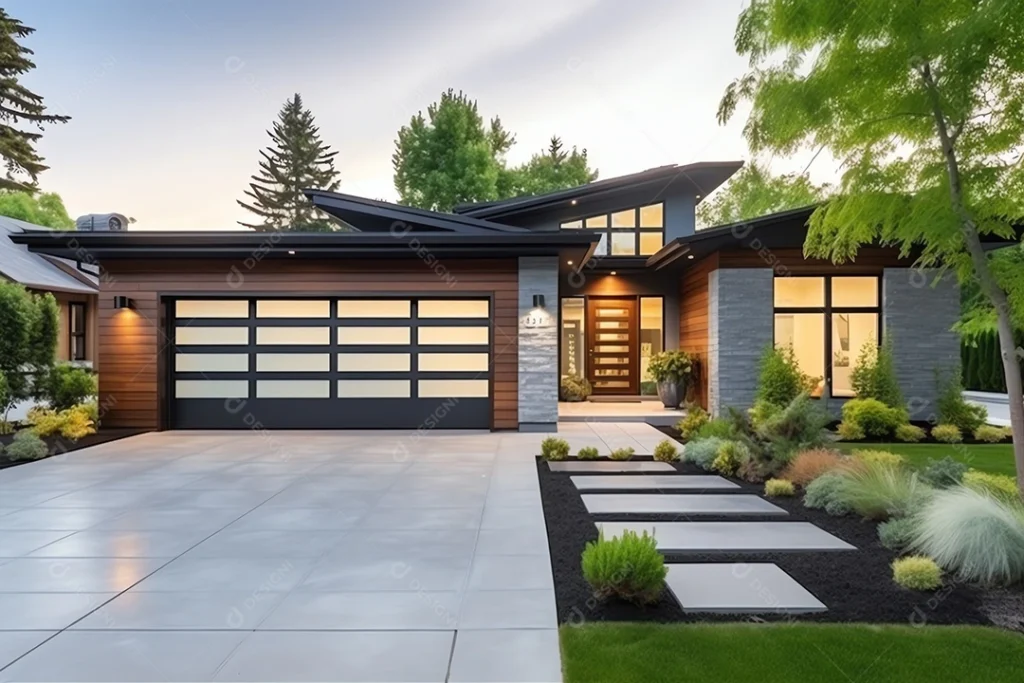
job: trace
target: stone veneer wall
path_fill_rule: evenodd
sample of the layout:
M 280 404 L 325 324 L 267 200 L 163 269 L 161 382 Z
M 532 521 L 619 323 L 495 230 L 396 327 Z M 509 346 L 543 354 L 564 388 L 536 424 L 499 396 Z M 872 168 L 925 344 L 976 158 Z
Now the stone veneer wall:
M 954 278 L 948 275 L 933 287 L 934 274 L 908 268 L 885 268 L 883 276 L 883 300 L 882 304 L 883 332 L 893 343 L 896 375 L 909 406 L 912 420 L 933 420 L 938 392 L 935 370 L 947 373 L 960 363 L 960 344 L 958 335 L 950 329 L 960 317 L 960 297 Z
M 519 284 L 518 367 L 518 410 L 520 431 L 556 431 L 558 418 L 558 388 L 559 382 L 558 359 L 558 257 L 520 257 L 518 279 Z M 533 298 L 538 293 L 545 297 L 545 309 L 534 309 Z
M 769 268 L 759 269 L 718 269 L 709 274 L 709 303 L 708 356 L 709 360 L 708 391 L 709 412 L 717 417 L 728 406 L 743 410 L 754 403 L 760 358 L 765 348 L 772 343 L 774 335 L 773 302 L 773 271 Z

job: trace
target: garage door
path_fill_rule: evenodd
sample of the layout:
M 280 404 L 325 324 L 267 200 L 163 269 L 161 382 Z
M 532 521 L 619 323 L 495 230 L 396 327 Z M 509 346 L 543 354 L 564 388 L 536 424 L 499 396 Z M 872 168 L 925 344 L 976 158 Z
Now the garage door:
M 171 424 L 176 428 L 201 429 L 251 428 L 256 423 L 268 428 L 331 429 L 489 428 L 491 423 L 491 307 L 488 298 L 421 298 L 213 299 L 176 299 L 170 326 L 173 343 L 171 354 Z

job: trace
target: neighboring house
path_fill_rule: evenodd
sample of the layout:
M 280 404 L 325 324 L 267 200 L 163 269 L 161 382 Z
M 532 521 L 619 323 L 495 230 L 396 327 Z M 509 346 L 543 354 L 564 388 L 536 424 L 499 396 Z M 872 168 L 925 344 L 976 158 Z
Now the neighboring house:
M 349 195 L 312 190 L 306 194 L 317 207 L 360 230 L 354 233 L 148 232 L 81 232 L 74 247 L 40 232 L 13 237 L 35 253 L 67 258 L 86 252 L 105 267 L 100 300 L 100 400 L 112 399 L 105 425 L 156 429 L 179 428 L 459 428 L 553 430 L 558 418 L 557 394 L 560 374 L 587 375 L 599 396 L 635 396 L 644 390 L 649 356 L 663 349 L 683 348 L 701 359 L 700 399 L 715 413 L 752 404 L 760 355 L 769 344 L 791 344 L 806 372 L 821 378 L 816 395 L 849 396 L 851 364 L 865 340 L 891 334 L 899 377 L 916 417 L 927 418 L 936 394 L 934 370 L 956 364 L 960 346 L 950 328 L 959 314 L 958 290 L 947 281 L 935 287 L 893 249 L 863 249 L 856 262 L 842 267 L 801 257 L 810 207 L 695 233 L 695 205 L 741 167 L 740 161 L 662 167 L 542 196 L 456 207 L 456 214 L 432 212 Z

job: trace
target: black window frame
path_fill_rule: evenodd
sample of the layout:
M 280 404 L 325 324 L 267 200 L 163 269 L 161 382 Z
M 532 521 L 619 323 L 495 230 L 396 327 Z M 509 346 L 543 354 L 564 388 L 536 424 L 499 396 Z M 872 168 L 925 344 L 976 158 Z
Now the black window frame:
M 88 320 L 87 316 L 88 310 L 86 302 L 69 302 L 68 307 L 68 333 L 69 343 L 68 356 L 70 361 L 83 361 L 87 360 L 87 334 Z M 81 310 L 81 330 L 77 330 L 75 325 L 76 315 L 76 310 Z M 80 350 L 80 354 L 76 354 L 76 348 Z M 80 341 L 76 347 L 76 340 Z
M 603 258 L 622 258 L 649 257 L 665 246 L 665 201 L 657 201 L 640 205 L 630 206 L 559 222 L 560 230 L 581 230 L 599 234 L 605 238 L 607 253 L 599 256 Z M 633 254 L 612 254 L 612 234 L 633 234 Z M 640 209 L 659 205 L 661 209 L 661 225 L 656 227 L 640 227 Z M 661 247 L 650 254 L 642 254 L 640 250 L 640 234 L 657 234 L 661 233 Z M 614 227 L 612 223 L 612 215 L 633 211 L 634 217 L 634 227 Z M 588 228 L 586 224 L 588 220 L 604 217 L 606 222 L 605 227 L 595 228 Z M 566 227 L 574 223 L 580 223 L 579 227 Z

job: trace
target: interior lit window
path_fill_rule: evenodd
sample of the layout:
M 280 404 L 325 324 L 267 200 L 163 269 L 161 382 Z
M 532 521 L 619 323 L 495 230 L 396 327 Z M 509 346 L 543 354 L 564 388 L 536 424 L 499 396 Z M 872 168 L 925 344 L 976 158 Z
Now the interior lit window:
M 612 256 L 630 256 L 635 255 L 635 234 L 632 232 L 613 232 L 611 235 Z
M 873 277 L 831 277 L 832 307 L 874 307 L 878 305 L 878 277 Z
M 663 232 L 641 232 L 639 236 L 639 251 L 640 255 L 652 255 L 658 252 L 663 247 Z
M 559 226 L 563 229 L 581 229 L 583 224 L 581 219 L 576 221 L 564 222 Z
M 631 208 L 560 223 L 561 229 L 574 229 L 585 228 L 602 232 L 595 254 L 599 256 L 649 256 L 659 251 L 664 246 L 664 206 L 661 202 L 637 208 Z
M 825 341 L 824 314 L 818 313 L 775 313 L 775 344 L 777 348 L 791 348 L 801 370 L 810 377 L 818 379 L 817 385 L 812 394 L 819 397 L 822 393 L 825 376 Z
M 585 299 L 581 297 L 567 297 L 561 299 L 561 347 L 560 368 L 561 376 L 574 375 L 583 377 L 586 370 L 585 365 L 585 336 L 584 317 Z
M 640 334 L 639 339 L 641 390 L 641 394 L 648 395 L 657 394 L 656 385 L 648 370 L 651 357 L 663 350 L 664 329 L 663 308 L 663 299 L 659 297 L 640 297 Z
M 640 208 L 640 228 L 660 228 L 664 227 L 663 204 L 659 203 L 646 206 Z
M 793 307 L 825 307 L 825 277 L 776 277 L 774 281 L 774 304 L 776 308 Z
M 636 210 L 634 209 L 624 211 L 618 212 L 611 214 L 611 224 L 613 228 L 636 228 Z
M 590 229 L 603 228 L 608 228 L 608 215 L 601 215 L 599 216 L 594 216 L 586 219 L 585 224 L 586 228 Z
M 832 313 L 832 395 L 837 396 L 855 396 L 851 381 L 851 374 L 861 350 L 868 341 L 877 347 L 878 313 Z

